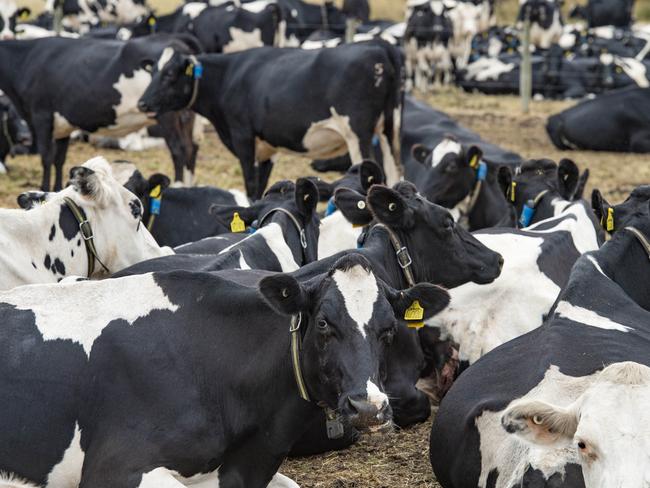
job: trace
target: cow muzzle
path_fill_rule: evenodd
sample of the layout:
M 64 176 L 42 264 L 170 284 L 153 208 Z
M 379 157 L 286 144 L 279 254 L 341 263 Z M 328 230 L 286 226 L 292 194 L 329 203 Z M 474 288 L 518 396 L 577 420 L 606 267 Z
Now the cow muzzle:
M 392 410 L 387 400 L 380 406 L 365 399 L 357 398 L 350 396 L 346 399 L 342 412 L 348 420 L 351 425 L 360 431 L 370 431 L 374 432 L 389 429 L 392 425 Z

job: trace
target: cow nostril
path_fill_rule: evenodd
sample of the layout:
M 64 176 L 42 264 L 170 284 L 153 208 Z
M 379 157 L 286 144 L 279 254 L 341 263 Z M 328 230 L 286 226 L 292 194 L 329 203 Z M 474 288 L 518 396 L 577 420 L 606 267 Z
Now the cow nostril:
M 138 109 L 143 112 L 144 112 L 148 110 L 147 104 L 145 102 L 141 101 L 139 101 L 138 104 Z

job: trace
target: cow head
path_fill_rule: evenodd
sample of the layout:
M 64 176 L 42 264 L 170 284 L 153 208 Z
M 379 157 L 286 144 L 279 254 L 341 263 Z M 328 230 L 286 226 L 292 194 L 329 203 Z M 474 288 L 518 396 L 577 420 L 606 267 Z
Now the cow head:
M 456 224 L 450 212 L 443 207 L 433 204 L 420 195 L 413 184 L 406 182 L 400 182 L 391 189 L 381 185 L 375 185 L 370 188 L 367 198 L 348 189 L 338 189 L 335 195 L 336 205 L 353 224 L 366 225 L 374 220 L 387 226 L 396 234 L 408 249 L 413 260 L 413 268 L 416 282 L 429 282 L 440 283 L 447 287 L 454 287 L 470 281 L 483 284 L 492 282 L 499 276 L 504 258 L 483 245 L 468 232 Z
M 501 420 L 505 430 L 535 445 L 564 447 L 574 452 L 581 465 L 586 488 L 633 487 L 645 487 L 650 479 L 650 439 L 646 427 L 650 421 L 650 412 L 647 407 L 650 402 L 650 368 L 635 362 L 623 362 L 610 365 L 592 377 L 585 378 L 589 383 L 580 397 L 568 406 L 553 405 L 542 401 L 524 399 L 513 402 L 504 413 Z
M 525 227 L 531 224 L 555 215 L 555 207 L 552 202 L 559 200 L 566 201 L 572 201 L 581 185 L 581 178 L 578 168 L 573 161 L 566 159 L 561 160 L 559 164 L 547 159 L 525 161 L 514 173 L 507 167 L 499 167 L 498 178 L 499 184 L 506 197 L 507 201 L 513 204 L 520 218 L 520 224 Z M 525 206 L 534 210 L 532 217 L 526 220 L 523 216 Z
M 522 23 L 528 18 L 533 23 L 537 24 L 544 29 L 550 28 L 553 22 L 556 12 L 560 12 L 561 6 L 563 2 L 560 0 L 520 0 L 520 7 L 517 19 L 518 23 Z
M 150 11 L 145 0 L 107 0 L 104 10 L 106 17 L 102 20 L 105 20 L 119 24 L 127 24 L 136 22 L 140 19 L 149 15 Z M 102 17 L 104 16 L 100 13 Z
M 410 7 L 405 34 L 405 40 L 415 39 L 420 46 L 435 42 L 439 42 L 446 45 L 453 34 L 453 26 L 447 12 L 447 8 L 445 4 L 442 0 L 434 0 L 434 1 Z
M 612 234 L 618 230 L 623 228 L 633 219 L 641 216 L 647 213 L 650 196 L 650 185 L 642 185 L 633 190 L 633 191 L 623 203 L 616 205 L 612 205 L 603 197 L 598 189 L 594 189 L 592 193 L 592 207 L 597 218 L 600 222 L 603 229 Z
M 417 145 L 412 148 L 413 158 L 427 168 L 426 176 L 423 181 L 419 181 L 418 187 L 423 195 L 432 202 L 448 208 L 453 208 L 471 193 L 478 180 L 480 164 L 483 153 L 478 147 L 474 145 L 467 147 L 462 145 L 453 138 L 449 137 L 443 140 L 432 150 L 422 145 Z
M 195 88 L 195 81 L 201 76 L 197 71 L 199 64 L 195 56 L 183 54 L 172 47 L 166 47 L 157 62 L 147 60 L 142 63 L 142 67 L 152 73 L 152 81 L 138 102 L 138 109 L 150 116 L 155 116 L 166 112 L 180 110 L 190 105 Z
M 16 25 L 18 20 L 26 20 L 32 12 L 29 8 L 17 8 L 13 0 L 4 0 L 0 2 L 0 40 L 9 40 L 15 38 L 16 30 Z
M 326 276 L 320 276 L 301 284 L 292 275 L 280 274 L 264 278 L 260 283 L 260 291 L 271 307 L 281 314 L 296 316 L 300 314 L 303 345 L 302 365 L 309 394 L 313 401 L 325 403 L 328 407 L 341 413 L 356 428 L 364 428 L 386 424 L 392 418 L 387 395 L 382 391 L 380 364 L 384 349 L 393 341 L 397 327 L 406 327 L 398 321 L 404 316 L 406 310 L 417 300 L 427 316 L 431 316 L 448 305 L 449 297 L 446 291 L 434 285 L 422 284 L 403 291 L 394 290 L 375 277 L 368 261 L 361 255 L 350 255 L 340 258 Z
M 142 222 L 142 204 L 139 199 L 125 188 L 114 178 L 109 164 L 103 157 L 96 157 L 70 170 L 70 189 L 63 190 L 60 195 L 72 198 L 83 212 L 91 225 L 95 236 L 94 242 L 99 256 L 112 273 L 144 260 L 169 254 L 169 250 L 159 247 Z M 73 222 L 69 229 L 63 229 L 63 233 L 71 241 L 77 240 L 80 236 L 74 226 Z M 65 205 L 61 204 L 62 208 L 61 212 L 66 212 Z M 50 198 L 52 204 L 60 199 Z M 60 221 L 66 220 L 62 216 Z

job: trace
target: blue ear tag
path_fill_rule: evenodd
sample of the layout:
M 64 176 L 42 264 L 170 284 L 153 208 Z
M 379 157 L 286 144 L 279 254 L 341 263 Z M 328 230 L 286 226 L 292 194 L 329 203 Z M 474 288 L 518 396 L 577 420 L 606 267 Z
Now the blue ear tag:
M 372 141 L 372 145 L 375 147 L 379 146 L 380 142 L 379 136 L 376 133 L 373 137 Z
M 202 64 L 198 63 L 194 65 L 193 74 L 194 79 L 199 80 L 202 78 L 203 74 L 203 68 Z
M 522 227 L 528 227 L 535 213 L 534 202 L 530 199 L 523 207 L 519 222 Z
M 150 214 L 153 215 L 160 215 L 161 203 L 161 199 L 159 198 L 151 198 L 150 201 Z
M 254 234 L 257 230 L 257 228 L 251 225 L 246 231 L 249 234 Z
M 333 197 L 328 200 L 326 211 L 325 214 L 326 217 L 331 215 L 332 214 L 337 211 L 337 208 Z
M 477 180 L 482 181 L 486 180 L 487 175 L 488 171 L 488 168 L 486 163 L 482 161 L 479 162 L 479 163 L 477 175 Z

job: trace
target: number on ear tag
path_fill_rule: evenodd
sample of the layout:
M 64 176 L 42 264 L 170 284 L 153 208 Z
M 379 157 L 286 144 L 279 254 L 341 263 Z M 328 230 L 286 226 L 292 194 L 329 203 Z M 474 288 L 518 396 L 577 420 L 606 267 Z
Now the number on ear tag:
M 408 321 L 422 321 L 424 314 L 424 310 L 420 305 L 418 300 L 414 300 L 412 304 L 405 311 L 404 319 Z
M 237 212 L 235 212 L 233 216 L 233 218 L 230 225 L 231 231 L 231 232 L 235 233 L 239 233 L 244 232 L 246 227 L 244 221 L 242 220 Z

